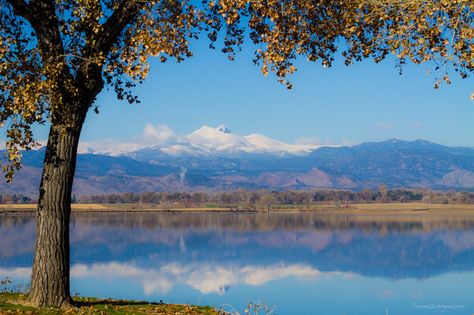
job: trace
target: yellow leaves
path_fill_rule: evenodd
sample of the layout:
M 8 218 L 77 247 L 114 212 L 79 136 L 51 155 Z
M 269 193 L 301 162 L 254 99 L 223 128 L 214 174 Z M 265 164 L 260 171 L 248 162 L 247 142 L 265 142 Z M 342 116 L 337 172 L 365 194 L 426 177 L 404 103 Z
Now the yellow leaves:
M 124 41 L 115 51 L 111 58 L 107 61 L 109 65 L 105 67 L 105 74 L 112 79 L 119 72 L 125 74 L 133 80 L 139 82 L 143 81 L 148 74 L 149 69 L 148 60 L 149 56 L 159 57 L 162 62 L 168 61 L 168 56 L 174 57 L 179 62 L 193 55 L 189 48 L 189 38 L 195 36 L 194 31 L 198 23 L 198 15 L 203 19 L 203 16 L 196 13 L 196 9 L 192 6 L 183 6 L 181 1 L 170 0 L 166 2 L 159 2 L 154 6 L 147 5 L 147 10 L 139 17 L 134 25 L 126 31 L 123 37 Z M 124 81 L 116 81 L 118 85 L 124 84 Z M 122 91 L 122 87 L 116 86 L 116 90 Z M 156 12 L 160 12 L 158 16 Z
M 268 70 L 268 66 L 266 62 L 264 62 L 261 68 L 261 71 L 264 76 L 268 76 L 269 71 Z
M 357 29 L 358 28 L 354 25 L 351 26 L 346 30 L 350 33 L 354 33 Z
M 248 35 L 257 48 L 254 62 L 259 65 L 264 76 L 274 73 L 280 83 L 292 88 L 286 77 L 297 71 L 293 61 L 301 55 L 312 62 L 320 60 L 323 67 L 330 67 L 337 52 L 341 52 L 347 65 L 371 57 L 378 63 L 389 54 L 396 55 L 399 67 L 409 61 L 416 63 L 434 61 L 445 69 L 458 71 L 463 78 L 474 72 L 474 33 L 473 20 L 474 2 L 470 0 L 323 0 L 317 1 L 279 0 L 204 0 L 203 6 L 180 0 L 152 1 L 130 0 L 141 9 L 106 50 L 97 47 L 107 33 L 106 21 L 121 4 L 130 2 L 91 0 L 62 1 L 56 0 L 58 21 L 64 52 L 52 59 L 43 60 L 40 56 L 36 37 L 19 24 L 20 18 L 3 14 L 0 22 L 0 123 L 19 117 L 18 124 L 13 126 L 11 151 L 15 153 L 15 146 L 26 147 L 32 140 L 28 126 L 36 122 L 41 122 L 47 117 L 54 120 L 63 117 L 63 125 L 67 127 L 71 109 L 65 102 L 80 94 L 79 87 L 93 79 L 89 69 L 99 69 L 106 84 L 112 86 L 120 99 L 137 103 L 137 98 L 131 94 L 131 87 L 147 78 L 149 70 L 148 57 L 153 56 L 165 63 L 170 57 L 179 62 L 191 56 L 190 41 L 205 31 L 213 44 L 223 34 L 223 51 L 232 59 Z M 435 85 L 452 82 L 448 76 L 443 76 Z M 75 82 L 79 72 L 85 82 Z M 17 155 L 12 155 L 12 161 L 18 161 Z
M 15 171 L 21 169 L 21 159 L 22 157 L 20 149 L 25 149 L 29 150 L 39 145 L 38 143 L 33 140 L 32 133 L 29 125 L 24 123 L 25 122 L 14 121 L 11 125 L 7 132 L 7 138 L 10 139 L 6 141 L 6 150 L 3 156 L 10 162 L 2 166 L 7 182 L 11 182 Z
M 1 25 L 8 17 L 0 16 L 0 38 L 2 43 L 0 47 L 0 123 L 7 126 L 6 134 L 7 138 L 5 158 L 7 164 L 3 166 L 7 180 L 11 182 L 15 170 L 19 169 L 21 165 L 20 149 L 30 149 L 36 145 L 30 126 L 35 123 L 43 123 L 45 111 L 49 110 L 48 101 L 55 91 L 53 79 L 59 72 L 58 68 L 62 69 L 67 66 L 61 61 L 41 61 L 38 48 L 33 45 L 34 41 L 29 32 L 24 33 L 22 28 L 14 28 L 14 21 L 9 21 L 7 28 Z M 66 85 L 64 81 L 60 84 Z
M 260 47 L 256 52 L 255 63 L 261 64 L 261 73 L 266 76 L 272 71 L 285 83 L 285 77 L 295 71 L 291 62 L 299 55 L 306 56 L 309 61 L 322 60 L 322 65 L 326 67 L 330 66 L 338 46 L 347 46 L 346 50 L 342 51 L 347 65 L 371 57 L 378 63 L 391 53 L 397 56 L 400 66 L 409 61 L 416 63 L 435 61 L 451 67 L 465 77 L 468 72 L 472 73 L 474 66 L 473 49 L 474 51 L 473 2 L 468 0 L 442 0 L 441 5 L 439 1 L 431 0 L 356 0 L 286 1 L 268 0 L 240 1 L 221 0 L 208 4 L 219 16 L 211 12 L 208 21 L 222 20 L 230 33 L 231 39 L 226 38 L 224 51 L 234 51 L 233 43 L 238 42 L 239 31 L 244 29 L 241 18 L 247 19 L 251 40 Z M 449 84 L 452 80 L 443 77 L 442 81 Z

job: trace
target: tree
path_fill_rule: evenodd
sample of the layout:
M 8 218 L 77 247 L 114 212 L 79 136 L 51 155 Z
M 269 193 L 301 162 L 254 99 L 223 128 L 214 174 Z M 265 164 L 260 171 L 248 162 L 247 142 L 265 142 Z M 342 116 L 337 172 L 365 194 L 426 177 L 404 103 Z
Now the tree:
M 69 303 L 69 223 L 71 196 L 79 138 L 87 113 L 92 109 L 98 113 L 95 98 L 106 85 L 112 87 L 119 98 L 132 103 L 139 101 L 131 89 L 146 78 L 149 67 L 147 60 L 150 56 L 157 57 L 164 63 L 171 56 L 179 62 L 192 55 L 188 42 L 206 33 L 212 49 L 219 37 L 223 37 L 222 51 L 232 60 L 246 37 L 257 46 L 254 62 L 260 65 L 264 76 L 273 71 L 280 82 L 292 88 L 286 77 L 296 71 L 294 60 L 301 55 L 312 61 L 319 61 L 328 68 L 340 51 L 346 65 L 370 57 L 377 62 L 394 53 L 400 67 L 408 60 L 417 63 L 432 61 L 435 69 L 441 72 L 443 80 L 449 84 L 448 67 L 466 78 L 474 69 L 472 16 L 474 5 L 471 0 L 332 0 L 307 1 L 287 0 L 274 1 L 262 0 L 205 0 L 196 7 L 192 1 L 164 0 L 0 0 L 0 123 L 7 123 L 7 147 L 5 171 L 8 181 L 21 165 L 21 150 L 36 146 L 31 125 L 48 123 L 50 128 L 39 193 L 37 217 L 37 236 L 31 286 L 30 299 L 36 305 L 58 306 Z
M 383 204 L 384 203 L 388 202 L 388 189 L 386 185 L 384 184 L 380 184 L 378 190 L 378 191 L 380 195 L 380 200 Z
M 264 210 L 269 211 L 273 208 L 276 203 L 276 200 L 274 196 L 270 193 L 264 193 L 260 198 L 258 202 L 257 203 L 257 208 Z

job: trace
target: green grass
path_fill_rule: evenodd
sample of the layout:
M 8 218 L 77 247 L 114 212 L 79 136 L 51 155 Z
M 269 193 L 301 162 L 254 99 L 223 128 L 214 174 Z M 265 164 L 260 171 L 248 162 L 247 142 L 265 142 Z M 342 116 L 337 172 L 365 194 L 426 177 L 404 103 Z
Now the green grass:
M 226 207 L 224 205 L 212 204 L 205 204 L 205 208 L 211 209 L 216 208 L 222 208 Z
M 162 304 L 145 302 L 105 299 L 105 300 L 90 298 L 74 297 L 74 307 L 61 309 L 47 308 L 37 308 L 25 305 L 27 301 L 27 296 L 23 294 L 13 293 L 0 293 L 0 314 L 15 314 L 48 315 L 71 314 L 96 314 L 119 315 L 132 314 L 141 315 L 148 314 L 171 315 L 224 315 L 225 313 L 206 306 L 197 306 L 170 304 Z

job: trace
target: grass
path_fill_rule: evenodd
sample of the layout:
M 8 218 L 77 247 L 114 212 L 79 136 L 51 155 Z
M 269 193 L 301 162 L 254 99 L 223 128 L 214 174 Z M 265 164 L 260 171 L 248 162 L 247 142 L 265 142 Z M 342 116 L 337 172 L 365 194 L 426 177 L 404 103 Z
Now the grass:
M 77 297 L 74 298 L 74 307 L 60 309 L 48 308 L 38 308 L 27 305 L 27 295 L 16 293 L 0 293 L 0 314 L 20 314 L 43 315 L 52 315 L 69 314 L 73 315 L 80 314 L 117 315 L 133 314 L 138 315 L 152 314 L 161 315 L 224 315 L 225 313 L 207 306 L 197 306 L 174 304 L 167 304 L 120 300 L 87 298 Z
M 305 205 L 280 205 L 275 208 L 270 210 L 270 212 L 309 212 L 329 214 L 374 215 L 376 216 L 385 215 L 383 216 L 397 215 L 420 216 L 420 215 L 429 216 L 435 215 L 442 216 L 463 216 L 474 217 L 474 204 L 465 205 L 420 203 L 411 202 L 413 203 L 379 203 L 363 204 L 351 203 L 348 208 L 332 203 L 320 203 L 312 204 L 308 207 Z M 137 204 L 129 203 L 127 204 L 72 204 L 72 210 L 74 213 L 105 212 L 171 212 L 175 213 L 180 212 L 233 212 L 235 211 L 248 212 L 248 210 L 239 210 L 236 205 L 220 205 L 209 203 L 191 207 L 176 206 L 171 209 L 163 209 L 160 205 L 154 204 Z M 0 213 L 25 214 L 36 212 L 36 204 L 0 204 Z
M 455 215 L 460 215 L 464 216 L 474 215 L 474 205 L 470 204 L 466 205 L 464 204 L 460 205 L 456 204 L 442 204 L 420 203 L 386 203 L 382 204 L 354 204 L 350 205 L 350 209 L 341 208 L 336 210 L 335 212 L 358 214 L 363 214 L 392 215 L 396 214 L 401 215 L 446 215 L 450 216 Z

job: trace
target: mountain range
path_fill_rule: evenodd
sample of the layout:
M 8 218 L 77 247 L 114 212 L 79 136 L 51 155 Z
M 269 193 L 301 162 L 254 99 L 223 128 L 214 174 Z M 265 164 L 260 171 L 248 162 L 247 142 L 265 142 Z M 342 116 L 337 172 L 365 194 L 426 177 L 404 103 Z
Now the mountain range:
M 79 147 L 79 153 L 105 154 L 114 156 L 123 155 L 128 155 L 142 160 L 158 159 L 188 156 L 198 157 L 221 156 L 235 157 L 239 155 L 275 155 L 279 156 L 292 155 L 305 155 L 309 153 L 319 146 L 315 144 L 291 144 L 271 138 L 261 134 L 254 133 L 247 135 L 241 135 L 232 133 L 230 129 L 223 125 L 213 128 L 208 126 L 204 126 L 188 134 L 182 135 L 175 134 L 167 125 L 159 125 L 155 126 L 148 124 L 145 126 L 143 138 L 119 144 L 111 142 L 82 142 Z
M 474 148 L 445 146 L 422 140 L 408 141 L 393 139 L 381 142 L 370 142 L 352 146 L 326 147 L 288 144 L 259 135 L 241 136 L 232 134 L 224 125 L 217 128 L 204 127 L 189 135 L 187 139 L 159 145 L 151 145 L 116 156 L 96 153 L 84 153 L 78 155 L 77 169 L 73 193 L 80 195 L 127 192 L 164 191 L 222 191 L 240 189 L 264 189 L 275 190 L 298 189 L 324 189 L 328 188 L 357 190 L 377 187 L 383 183 L 391 188 L 422 188 L 446 190 L 474 190 Z M 45 148 L 23 152 L 23 169 L 17 173 L 13 183 L 8 185 L 4 180 L 0 185 L 0 193 L 21 193 L 33 196 L 37 194 Z

